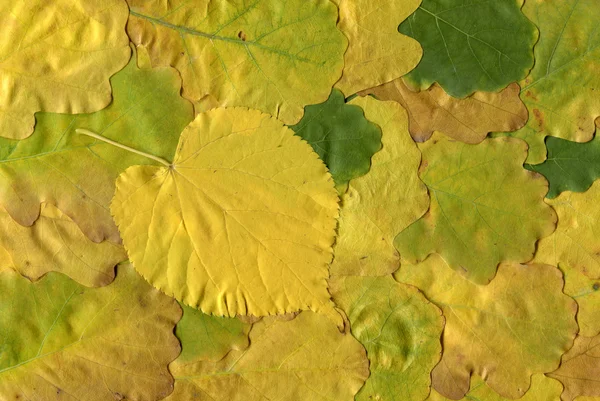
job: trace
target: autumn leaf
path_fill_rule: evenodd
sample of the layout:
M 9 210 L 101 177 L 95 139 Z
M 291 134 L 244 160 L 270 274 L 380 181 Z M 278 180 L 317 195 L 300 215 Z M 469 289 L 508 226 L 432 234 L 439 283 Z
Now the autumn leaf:
M 292 401 L 301 400 L 324 401 L 328 400 L 351 401 L 369 375 L 368 364 L 364 349 L 351 335 L 340 333 L 335 325 L 325 317 L 311 312 L 302 312 L 293 320 L 283 321 L 269 317 L 254 324 L 250 332 L 250 347 L 243 351 L 232 351 L 223 359 L 217 362 L 200 361 L 183 363 L 178 359 L 169 366 L 175 378 L 175 392 L 165 401 L 256 401 L 269 400 Z
M 0 316 L 0 329 L 3 334 L 3 350 L 0 359 L 0 393 L 4 399 L 24 399 L 55 400 L 76 399 L 90 401 L 128 398 L 132 400 L 159 400 L 172 392 L 173 380 L 166 367 L 178 355 L 180 348 L 172 329 L 182 313 L 177 303 L 153 289 L 127 265 L 120 265 L 114 283 L 105 287 L 94 289 L 86 288 L 60 274 L 50 273 L 34 283 L 10 271 L 0 272 L 0 301 L 3 312 Z
M 11 268 L 32 280 L 36 280 L 47 273 L 53 271 L 65 274 L 74 280 L 86 286 L 102 286 L 111 282 L 114 277 L 114 266 L 127 258 L 123 248 L 110 242 L 94 243 L 85 236 L 73 221 L 51 204 L 42 204 L 40 216 L 31 227 L 24 227 L 15 222 L 8 214 L 5 209 L 0 206 L 0 246 L 6 253 L 7 259 L 0 259 L 0 265 Z
M 174 70 L 167 68 L 140 70 L 135 65 L 135 60 L 131 60 L 128 66 L 111 78 L 114 100 L 106 109 L 96 113 L 84 115 L 38 114 L 35 132 L 31 137 L 20 141 L 0 139 L 0 186 L 7 189 L 0 191 L 0 203 L 20 225 L 30 226 L 39 217 L 41 202 L 52 203 L 77 223 L 88 237 L 97 243 L 106 238 L 114 242 L 120 242 L 119 234 L 108 209 L 115 188 L 114 181 L 121 172 L 131 165 L 152 163 L 154 161 L 75 133 L 75 129 L 84 127 L 95 131 L 110 139 L 115 139 L 127 145 L 135 146 L 163 157 L 171 157 L 175 151 L 180 132 L 193 118 L 192 105 L 179 96 L 181 82 Z
M 298 124 L 290 127 L 298 135 L 308 142 L 327 166 L 334 179 L 336 187 L 345 189 L 349 180 L 366 174 L 369 170 L 373 154 L 381 149 L 381 129 L 375 124 L 365 118 L 363 110 L 358 106 L 345 103 L 344 95 L 338 90 L 334 89 L 326 102 L 316 105 L 307 106 L 303 117 Z
M 600 14 L 597 10 L 598 5 L 596 0 L 548 0 L 544 1 L 526 1 L 522 12 L 540 28 L 540 40 L 535 47 L 535 65 L 528 77 L 521 84 L 521 97 L 529 109 L 530 119 L 526 126 L 510 135 L 526 140 L 529 145 L 528 163 L 535 164 L 543 162 L 546 156 L 544 141 L 545 136 L 552 136 L 579 142 L 585 142 L 592 139 L 595 129 L 594 120 L 600 116 L 600 98 L 596 92 L 600 86 L 600 31 L 596 28 L 600 22 Z
M 431 383 L 430 372 L 440 360 L 441 350 L 440 338 L 444 324 L 444 320 L 439 309 L 428 301 L 415 287 L 395 282 L 390 275 L 383 277 L 337 277 L 330 280 L 331 292 L 334 300 L 346 313 L 350 321 L 352 333 L 366 348 L 370 363 L 370 376 L 356 397 L 356 401 L 379 400 L 423 401 L 429 393 Z
M 526 262 L 533 257 L 536 241 L 553 233 L 556 221 L 556 213 L 542 201 L 547 191 L 547 183 L 541 176 L 523 169 L 522 164 L 526 156 L 526 146 L 522 141 L 509 138 L 487 139 L 476 146 L 453 141 L 436 132 L 431 140 L 419 145 L 423 155 L 420 177 L 427 186 L 431 197 L 431 205 L 428 212 L 396 237 L 395 244 L 403 260 L 413 263 L 424 260 L 429 254 L 439 253 L 452 268 L 478 284 L 485 284 L 493 278 L 499 262 Z
M 406 0 L 398 2 L 383 0 L 331 0 L 339 7 L 339 14 L 338 27 L 349 40 L 349 45 L 344 57 L 344 67 L 342 77 L 334 86 L 339 89 L 347 96 L 351 95 L 361 90 L 383 84 L 406 74 L 416 66 L 421 58 L 423 51 L 417 41 L 398 32 L 398 25 L 415 11 L 421 0 Z
M 182 351 L 177 360 L 183 364 L 193 361 L 217 361 L 221 359 L 231 350 L 245 350 L 249 345 L 248 334 L 252 325 L 235 318 L 229 318 L 207 315 L 191 307 L 181 305 L 183 310 L 183 316 L 177 325 L 175 332 L 182 345 Z
M 518 399 L 521 401 L 555 401 L 559 399 L 562 391 L 562 387 L 560 383 L 553 379 L 549 378 L 542 374 L 534 374 L 531 379 L 531 386 L 522 398 Z M 473 377 L 471 381 L 471 387 L 469 391 L 461 401 L 513 401 L 509 398 L 506 398 L 499 395 L 495 392 L 479 377 Z M 441 395 L 433 389 L 427 401 L 448 401 L 452 400 Z
M 522 0 L 476 0 L 459 4 L 455 2 L 440 0 L 424 0 L 416 12 L 400 25 L 399 31 L 419 41 L 423 49 L 423 57 L 418 66 L 404 77 L 410 84 L 419 90 L 427 89 L 436 81 L 450 96 L 463 98 L 477 91 L 494 92 L 503 88 L 512 82 L 523 79 L 534 64 L 533 47 L 538 38 L 538 32 L 534 24 L 525 17 L 521 11 Z
M 64 113 L 88 113 L 102 109 L 111 102 L 111 91 L 108 78 L 125 66 L 130 57 L 129 42 L 124 30 L 127 17 L 127 6 L 123 0 L 108 0 L 100 2 L 92 0 L 30 0 L 26 2 L 4 1 L 0 6 L 0 18 L 3 22 L 2 35 L 0 42 L 0 79 L 2 86 L 0 93 L 0 136 L 15 139 L 25 138 L 32 134 L 35 122 L 34 113 L 41 111 Z
M 547 197 L 551 199 L 557 197 L 562 191 L 585 192 L 600 175 L 600 139 L 595 138 L 589 142 L 585 143 L 578 143 L 554 137 L 548 137 L 545 141 L 548 153 L 547 160 L 540 164 L 525 164 L 526 168 L 544 175 L 549 182 L 549 191 Z
M 457 400 L 465 396 L 469 389 L 470 375 L 478 375 L 483 378 L 489 387 L 504 397 L 513 399 L 522 397 L 530 386 L 530 378 L 532 374 L 550 372 L 558 366 L 561 355 L 570 347 L 578 329 L 575 319 L 577 308 L 575 301 L 562 293 L 563 283 L 562 275 L 557 268 L 547 265 L 522 265 L 514 263 L 500 265 L 495 279 L 485 286 L 472 283 L 450 268 L 439 255 L 433 255 L 418 265 L 404 264 L 394 275 L 398 281 L 413 285 L 423 291 L 426 297 L 441 308 L 446 319 L 442 340 L 443 354 L 441 361 L 432 372 L 433 387 L 446 397 Z
M 600 335 L 593 337 L 587 337 L 579 336 L 576 338 L 572 348 L 562 356 L 560 368 L 547 375 L 559 381 L 564 385 L 564 390 L 561 396 L 561 400 L 566 401 L 571 401 L 580 396 L 600 397 L 600 386 L 598 381 L 598 377 L 600 373 Z
M 325 0 L 291 0 L 283 3 L 279 0 L 257 0 L 251 3 L 243 0 L 225 2 L 192 2 L 181 0 L 165 2 L 158 0 L 128 0 L 130 11 L 127 31 L 134 44 L 147 47 L 153 66 L 173 66 L 179 70 L 183 79 L 183 95 L 191 101 L 216 100 L 220 106 L 243 106 L 259 109 L 290 125 L 298 122 L 302 116 L 304 105 L 320 103 L 326 100 L 333 84 L 339 79 L 343 66 L 343 56 L 348 41 L 336 27 L 337 11 L 335 5 Z
M 434 131 L 441 131 L 451 138 L 467 143 L 478 143 L 484 140 L 489 132 L 500 131 L 513 131 L 520 128 L 527 122 L 528 114 L 526 107 L 519 97 L 520 87 L 516 84 L 512 84 L 498 93 L 492 92 L 475 92 L 472 96 L 462 99 L 450 97 L 438 84 L 433 84 L 428 90 L 417 92 L 411 91 L 404 83 L 402 79 L 397 79 L 386 84 L 363 91 L 362 95 L 372 94 L 381 100 L 393 100 L 398 102 L 408 111 L 410 132 L 414 140 L 418 142 L 423 142 L 429 139 Z
M 277 120 L 256 110 L 229 108 L 202 113 L 183 131 L 173 163 L 164 162 L 165 166 L 135 166 L 128 169 L 118 178 L 111 208 L 129 255 L 135 267 L 149 282 L 169 295 L 208 314 L 223 316 L 250 315 L 262 316 L 309 309 L 339 316 L 335 313 L 327 291 L 328 265 L 331 260 L 338 206 L 333 181 L 325 166 L 310 146 Z
M 356 97 L 348 104 L 360 106 L 364 110 L 366 118 L 381 127 L 383 148 L 373 156 L 370 172 L 363 176 L 351 180 L 348 191 L 342 196 L 342 204 L 335 249 L 335 258 L 330 269 L 332 275 L 357 275 L 374 276 L 390 274 L 399 267 L 399 256 L 393 244 L 394 237 L 425 213 L 429 205 L 429 198 L 426 188 L 417 175 L 420 158 L 420 153 L 408 133 L 408 118 L 405 110 L 395 102 L 384 102 L 368 97 Z

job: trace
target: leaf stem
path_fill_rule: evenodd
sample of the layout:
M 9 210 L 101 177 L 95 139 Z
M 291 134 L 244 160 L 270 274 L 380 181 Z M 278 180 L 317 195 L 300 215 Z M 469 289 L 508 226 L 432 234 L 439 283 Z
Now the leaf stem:
M 76 129 L 75 132 L 79 134 L 89 136 L 107 143 L 130 152 L 149 158 L 158 162 L 168 167 L 172 168 L 172 163 L 171 163 L 164 159 L 135 149 L 104 137 L 100 135 L 86 129 Z

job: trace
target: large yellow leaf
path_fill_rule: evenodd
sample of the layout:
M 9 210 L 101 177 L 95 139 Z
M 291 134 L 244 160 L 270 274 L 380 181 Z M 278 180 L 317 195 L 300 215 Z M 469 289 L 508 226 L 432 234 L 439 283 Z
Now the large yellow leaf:
M 333 84 L 339 79 L 343 66 L 343 55 L 348 43 L 344 36 L 336 27 L 337 9 L 329 0 L 254 0 L 234 0 L 225 2 L 177 0 L 172 1 L 152 0 L 128 0 L 131 10 L 127 29 L 133 43 L 146 46 L 153 65 L 173 66 L 180 71 L 183 81 L 183 96 L 192 101 L 199 101 L 199 110 L 211 108 L 215 101 L 222 106 L 245 106 L 262 110 L 290 125 L 297 123 L 302 116 L 304 106 L 323 102 L 327 99 Z
M 575 319 L 577 304 L 562 292 L 563 284 L 562 274 L 556 267 L 545 265 L 501 264 L 495 278 L 486 287 L 472 283 L 450 268 L 439 255 L 433 255 L 418 265 L 404 265 L 394 274 L 398 281 L 414 285 L 423 291 L 426 297 L 442 309 L 446 320 L 442 341 L 443 351 L 442 360 L 432 372 L 433 387 L 443 395 L 456 400 L 462 398 L 469 391 L 470 375 L 479 375 L 495 391 L 506 398 L 521 398 L 529 388 L 531 375 L 553 371 L 558 365 L 561 356 L 571 345 L 578 329 Z
M 527 122 L 528 116 L 527 109 L 519 97 L 520 88 L 515 82 L 498 93 L 492 92 L 476 92 L 471 96 L 461 99 L 450 96 L 436 83 L 426 90 L 418 92 L 410 91 L 401 78 L 380 86 L 362 91 L 362 95 L 371 94 L 382 100 L 393 100 L 398 102 L 407 109 L 410 121 L 410 132 L 415 141 L 423 142 L 429 139 L 434 131 L 441 131 L 451 138 L 467 143 L 478 143 L 484 140 L 489 132 L 500 131 L 513 131 L 520 128 Z
M 400 1 L 380 0 L 332 0 L 339 8 L 338 28 L 345 34 L 349 41 L 349 45 L 344 57 L 344 67 L 342 77 L 335 86 L 347 96 L 351 95 L 361 90 L 383 84 L 399 77 L 409 72 L 418 64 L 423 52 L 419 43 L 415 40 L 398 32 L 398 25 L 417 9 L 422 0 L 404 0 Z
M 426 187 L 420 180 L 417 173 L 420 160 L 420 153 L 408 133 L 408 124 L 406 111 L 394 101 L 382 102 L 369 97 L 357 97 L 348 103 L 361 106 L 365 113 L 365 117 L 381 127 L 383 148 L 373 156 L 370 172 L 364 176 L 351 180 L 347 191 L 343 196 L 338 232 L 335 249 L 336 256 L 331 268 L 331 275 L 363 275 L 372 276 L 389 274 L 399 267 L 399 256 L 393 245 L 394 237 L 426 212 L 429 205 L 429 198 Z
M 548 188 L 547 182 L 541 175 L 525 170 L 522 165 L 527 153 L 525 142 L 512 138 L 487 139 L 474 145 L 453 141 L 437 131 L 430 140 L 419 145 L 423 158 L 419 175 L 427 186 L 431 196 L 431 207 L 423 217 L 400 233 L 394 241 L 403 260 L 413 263 L 424 260 L 429 254 L 438 253 L 455 269 L 476 283 L 485 284 L 494 277 L 498 264 L 502 262 L 527 262 L 533 258 L 536 240 L 551 234 L 555 230 L 556 214 L 543 200 Z
M 60 272 L 67 275 L 76 281 L 87 286 L 101 286 L 110 283 L 114 277 L 114 268 L 117 263 L 126 259 L 125 250 L 120 246 L 109 242 L 95 243 L 88 239 L 73 221 L 51 204 L 42 204 L 40 216 L 31 227 L 24 227 L 15 222 L 1 205 L 0 208 L 0 248 L 6 251 L 8 259 L 0 259 L 0 266 L 10 267 L 25 276 L 33 280 L 37 280 L 46 273 L 52 271 Z
M 114 282 L 110 285 L 95 289 L 85 288 L 61 274 L 50 273 L 34 284 L 13 272 L 0 272 L 0 327 L 3 349 L 0 358 L 0 399 L 5 400 L 38 400 L 48 401 L 75 400 L 96 401 L 119 400 L 125 397 L 133 401 L 149 401 L 162 399 L 172 391 L 173 379 L 166 366 L 179 354 L 180 346 L 172 330 L 182 314 L 176 302 L 151 287 L 128 265 L 120 265 Z
M 332 304 L 327 290 L 328 264 L 331 260 L 338 206 L 333 181 L 325 166 L 310 146 L 279 121 L 258 111 L 239 108 L 213 110 L 199 115 L 182 133 L 173 164 L 165 167 L 145 166 L 131 166 L 118 178 L 111 208 L 129 255 L 136 269 L 153 285 L 189 305 L 201 309 L 204 313 L 229 316 L 250 314 L 260 316 L 310 309 L 332 313 Z
M 262 401 L 270 400 L 287 401 L 309 400 L 314 401 L 352 401 L 369 374 L 368 363 L 364 348 L 349 334 L 342 334 L 327 318 L 311 312 L 302 312 L 294 320 L 284 321 L 272 318 L 265 318 L 254 324 L 250 332 L 250 347 L 243 351 L 232 350 L 223 360 L 217 362 L 201 361 L 173 362 L 169 367 L 176 380 L 175 391 L 166 401 Z
M 2 86 L 0 93 L 0 136 L 18 139 L 31 135 L 35 122 L 34 113 L 40 111 L 64 113 L 81 113 L 97 111 L 108 105 L 111 100 L 111 90 L 108 78 L 126 64 L 130 56 L 129 41 L 124 30 L 127 18 L 127 6 L 124 0 L 107 0 L 103 1 L 89 0 L 29 0 L 25 1 L 1 1 L 0 6 L 0 19 L 2 23 L 2 36 L 0 40 L 0 79 Z

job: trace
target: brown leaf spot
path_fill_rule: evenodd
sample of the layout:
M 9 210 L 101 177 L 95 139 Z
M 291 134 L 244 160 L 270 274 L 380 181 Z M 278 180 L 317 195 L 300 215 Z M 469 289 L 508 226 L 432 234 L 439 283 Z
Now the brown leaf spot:
M 592 287 L 594 291 L 598 291 L 600 288 L 600 282 L 595 282 L 597 283 L 594 283 Z
M 538 122 L 540 130 L 543 130 L 544 128 L 544 118 L 542 114 L 539 109 L 533 109 L 533 112 L 535 120 Z
M 239 37 L 242 41 L 246 41 L 246 36 L 244 32 L 242 31 L 241 30 L 238 34 L 238 39 Z

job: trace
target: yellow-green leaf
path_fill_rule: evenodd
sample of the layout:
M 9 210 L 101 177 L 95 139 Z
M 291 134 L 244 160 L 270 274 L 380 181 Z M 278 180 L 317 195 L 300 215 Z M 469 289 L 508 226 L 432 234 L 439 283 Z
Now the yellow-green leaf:
M 231 350 L 243 350 L 247 348 L 249 344 L 248 335 L 251 325 L 236 318 L 230 318 L 207 315 L 193 308 L 181 304 L 183 311 L 183 316 L 177 325 L 175 332 L 181 343 L 182 347 L 182 351 L 178 359 L 179 362 L 184 363 L 201 360 L 210 361 L 217 361 L 221 359 Z
M 100 286 L 108 284 L 113 280 L 115 265 L 127 258 L 123 247 L 110 242 L 94 243 L 84 235 L 76 224 L 63 213 L 51 204 L 42 204 L 40 216 L 31 227 L 24 227 L 15 222 L 8 214 L 4 208 L 0 205 L 0 248 L 4 249 L 8 255 L 8 259 L 0 259 L 0 265 L 11 268 L 32 280 L 36 280 L 50 271 L 61 272 L 76 281 L 86 286 Z
M 339 15 L 338 26 L 348 39 L 349 45 L 344 57 L 344 67 L 342 77 L 335 86 L 348 96 L 364 89 L 380 85 L 402 76 L 412 70 L 418 63 L 423 53 L 421 47 L 417 41 L 398 32 L 398 25 L 417 9 L 422 0 L 404 0 L 400 1 L 378 0 L 331 0 L 339 7 Z
M 425 216 L 398 235 L 395 242 L 402 259 L 414 263 L 424 260 L 429 254 L 439 253 L 451 267 L 476 283 L 485 284 L 493 278 L 499 262 L 527 262 L 533 258 L 536 240 L 554 232 L 556 217 L 554 211 L 542 201 L 548 189 L 547 181 L 540 175 L 525 170 L 522 165 L 528 150 L 524 142 L 511 138 L 488 139 L 475 146 L 453 141 L 437 132 L 431 140 L 419 145 L 423 155 L 420 176 L 427 186 L 431 197 L 431 206 Z
M 127 265 L 120 265 L 113 284 L 100 288 L 92 289 L 83 287 L 61 274 L 50 273 L 34 284 L 13 272 L 0 272 L 0 330 L 2 334 L 2 352 L 0 356 L 0 396 L 7 400 L 42 400 L 46 401 L 73 400 L 99 401 L 128 399 L 149 401 L 162 399 L 172 391 L 173 379 L 166 367 L 179 354 L 180 346 L 172 331 L 182 312 L 176 302 L 153 289 Z
M 267 400 L 290 401 L 308 400 L 315 401 L 352 401 L 369 374 L 368 363 L 364 349 L 350 334 L 342 334 L 327 318 L 311 312 L 302 312 L 294 320 L 284 321 L 272 318 L 265 318 L 254 324 L 250 332 L 250 347 L 243 351 L 232 351 L 223 360 L 216 362 L 199 361 L 183 363 L 178 359 L 169 366 L 176 380 L 174 393 L 165 401 L 263 401 Z
M 32 133 L 35 122 L 34 113 L 41 111 L 64 113 L 88 113 L 102 109 L 111 102 L 111 90 L 108 79 L 125 65 L 130 57 L 129 43 L 125 30 L 127 7 L 124 0 L 107 0 L 103 1 L 89 0 L 30 0 L 26 1 L 3 1 L 0 5 L 0 19 L 2 23 L 2 37 L 0 41 L 0 79 L 2 86 L 0 93 L 0 136 L 17 139 L 27 138 Z
M 222 106 L 243 106 L 259 109 L 272 115 L 289 125 L 297 123 L 302 116 L 304 105 L 320 103 L 326 100 L 334 83 L 339 79 L 343 66 L 343 56 L 348 41 L 336 27 L 337 9 L 329 0 L 290 0 L 283 3 L 279 0 L 236 0 L 225 2 L 175 0 L 166 2 L 159 0 L 129 0 L 130 14 L 127 30 L 133 42 L 146 47 L 153 65 L 172 66 L 179 70 L 183 79 L 183 96 L 193 101 L 200 101 L 200 110 L 207 110 L 214 99 Z M 209 105 L 202 107 L 203 101 L 209 101 Z
M 108 107 L 98 113 L 79 115 L 70 115 L 42 113 L 36 115 L 37 122 L 34 134 L 26 139 L 17 141 L 0 138 L 0 187 L 4 188 L 0 193 L 0 203 L 20 225 L 31 226 L 40 214 L 40 203 L 45 202 L 55 205 L 78 224 L 86 235 L 96 243 L 108 238 L 115 243 L 120 241 L 118 232 L 108 209 L 115 188 L 114 183 L 119 174 L 131 165 L 153 163 L 151 160 L 75 133 L 76 128 L 85 128 L 99 132 L 106 137 L 163 157 L 173 157 L 181 130 L 193 119 L 192 105 L 180 97 L 181 81 L 175 70 L 168 68 L 138 69 L 133 58 L 127 67 L 111 78 L 114 100 Z
M 111 208 L 129 255 L 136 269 L 153 285 L 177 299 L 206 313 L 224 316 L 247 315 L 263 316 L 309 309 L 334 314 L 327 290 L 328 266 L 331 260 L 338 206 L 333 181 L 324 164 L 308 144 L 277 120 L 256 110 L 229 108 L 202 113 L 183 131 L 173 164 L 169 166 L 132 166 L 117 179 L 117 188 Z
M 399 265 L 399 256 L 393 245 L 393 239 L 397 234 L 424 214 L 429 206 L 429 198 L 426 188 L 417 175 L 420 158 L 420 153 L 408 133 L 408 121 L 406 111 L 396 103 L 379 101 L 370 97 L 356 97 L 348 104 L 357 105 L 363 108 L 366 118 L 380 126 L 382 130 L 382 149 L 373 156 L 371 168 L 368 174 L 351 180 L 347 191 L 342 198 L 341 214 L 335 248 L 335 259 L 331 267 L 331 275 L 364 275 L 369 276 L 386 275 L 396 270 Z
M 556 380 L 549 378 L 542 374 L 534 374 L 531 380 L 531 386 L 519 401 L 557 401 L 560 397 L 562 390 L 561 384 Z M 474 376 L 471 381 L 471 387 L 469 391 L 461 401 L 512 401 L 512 399 L 500 396 L 494 391 L 478 376 Z M 427 401 L 450 401 L 452 400 L 441 395 L 433 388 Z M 576 401 L 584 401 L 579 399 Z
M 463 99 L 451 97 L 437 84 L 432 85 L 429 89 L 419 92 L 413 92 L 405 84 L 402 79 L 397 79 L 386 84 L 363 91 L 362 95 L 371 94 L 382 100 L 393 100 L 398 102 L 408 111 L 410 132 L 415 141 L 423 142 L 429 139 L 434 131 L 441 131 L 451 138 L 467 143 L 478 143 L 484 140 L 490 131 L 513 131 L 520 128 L 527 122 L 528 116 L 527 109 L 519 97 L 520 88 L 515 82 L 498 93 L 492 92 L 476 92 L 471 96 Z
M 600 116 L 600 97 L 597 92 L 600 87 L 600 32 L 597 28 L 600 23 L 597 0 L 546 0 L 544 1 L 526 1 L 522 12 L 536 24 L 540 31 L 540 38 L 534 49 L 535 65 L 528 77 L 520 83 L 522 88 L 521 97 L 529 109 L 530 118 L 526 126 L 511 135 L 526 140 L 529 145 L 528 163 L 535 164 L 543 162 L 547 156 L 543 138 L 549 135 L 579 142 L 585 142 L 592 139 L 595 129 L 594 120 Z
M 441 308 L 446 319 L 442 341 L 443 351 L 442 360 L 432 372 L 433 387 L 446 397 L 457 400 L 465 396 L 470 387 L 470 375 L 479 375 L 494 391 L 507 398 L 521 398 L 530 386 L 530 379 L 533 374 L 550 372 L 558 366 L 562 354 L 569 349 L 578 330 L 575 318 L 577 304 L 562 292 L 564 282 L 560 271 L 553 266 L 536 264 L 524 265 L 513 263 L 500 265 L 496 277 L 488 285 L 482 286 L 472 283 L 450 268 L 439 255 L 433 255 L 418 265 L 403 265 L 394 275 L 398 281 L 414 285 L 424 292 L 426 297 Z
M 441 350 L 440 338 L 444 324 L 440 309 L 433 305 L 414 287 L 396 282 L 390 275 L 383 277 L 337 277 L 330 280 L 331 292 L 334 300 L 346 313 L 350 321 L 352 333 L 366 348 L 370 363 L 370 376 L 356 397 L 356 401 L 383 400 L 423 401 L 429 393 L 431 383 L 430 372 L 440 360 Z

